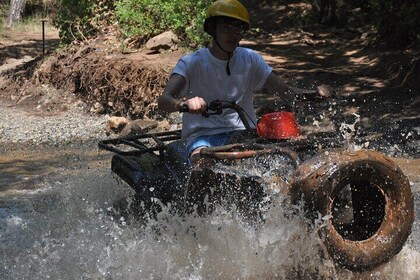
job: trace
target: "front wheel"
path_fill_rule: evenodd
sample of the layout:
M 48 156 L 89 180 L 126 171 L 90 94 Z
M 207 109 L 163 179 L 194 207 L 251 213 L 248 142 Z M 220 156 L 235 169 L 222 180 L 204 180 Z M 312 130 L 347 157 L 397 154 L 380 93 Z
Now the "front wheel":
M 401 250 L 410 233 L 414 219 L 414 203 L 408 179 L 394 162 L 380 153 L 373 151 L 362 150 L 357 152 L 343 151 L 331 151 L 320 154 L 300 165 L 296 172 L 296 180 L 291 189 L 291 195 L 293 203 L 299 203 L 302 197 L 309 215 L 313 218 L 319 214 L 328 218 L 325 227 L 320 228 L 320 234 L 329 254 L 337 264 L 352 270 L 362 270 L 371 268 L 387 261 Z

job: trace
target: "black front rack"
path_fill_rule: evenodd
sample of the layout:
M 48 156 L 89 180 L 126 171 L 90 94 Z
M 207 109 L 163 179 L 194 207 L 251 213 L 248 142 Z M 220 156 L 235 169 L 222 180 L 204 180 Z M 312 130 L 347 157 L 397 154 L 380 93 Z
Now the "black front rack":
M 142 135 L 111 139 L 103 140 L 98 143 L 99 148 L 105 150 L 113 152 L 113 153 L 125 156 L 139 156 L 146 153 L 151 153 L 158 152 L 158 155 L 162 157 L 168 143 L 181 139 L 181 130 L 176 130 L 172 131 L 159 132 L 155 133 L 150 133 Z

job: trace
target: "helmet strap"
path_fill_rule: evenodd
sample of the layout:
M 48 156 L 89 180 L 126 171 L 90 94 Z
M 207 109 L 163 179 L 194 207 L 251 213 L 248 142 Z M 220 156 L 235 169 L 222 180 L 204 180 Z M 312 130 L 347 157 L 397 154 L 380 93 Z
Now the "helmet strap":
M 227 53 L 228 57 L 226 68 L 226 72 L 229 77 L 231 74 L 229 63 L 230 63 L 230 59 L 232 56 L 232 52 L 226 51 L 220 44 L 217 39 L 216 37 L 215 40 L 214 40 L 218 46 L 221 50 Z
M 228 76 L 232 75 L 231 74 L 230 68 L 229 65 L 230 60 L 232 53 L 230 52 L 228 52 L 228 59 L 226 67 L 226 71 Z

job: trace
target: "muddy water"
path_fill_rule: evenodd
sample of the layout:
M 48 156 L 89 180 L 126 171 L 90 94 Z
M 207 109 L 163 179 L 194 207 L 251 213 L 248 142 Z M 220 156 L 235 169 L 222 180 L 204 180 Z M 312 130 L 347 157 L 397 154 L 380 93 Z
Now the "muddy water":
M 0 278 L 5 279 L 420 279 L 420 159 L 395 159 L 409 179 L 415 196 L 417 217 L 410 237 L 402 251 L 389 262 L 371 271 L 360 273 L 355 273 L 336 267 L 331 262 L 321 258 L 319 252 L 319 241 L 314 231 L 308 231 L 300 216 L 291 216 L 281 207 L 272 208 L 267 214 L 267 223 L 257 228 L 252 228 L 243 223 L 234 213 L 219 209 L 211 216 L 204 218 L 194 217 L 180 218 L 165 209 L 156 222 L 145 222 L 126 209 L 133 209 L 133 191 L 114 177 L 109 168 L 110 154 L 99 152 L 94 143 L 81 147 L 66 147 L 59 149 L 19 149 L 2 151 L 0 165 Z

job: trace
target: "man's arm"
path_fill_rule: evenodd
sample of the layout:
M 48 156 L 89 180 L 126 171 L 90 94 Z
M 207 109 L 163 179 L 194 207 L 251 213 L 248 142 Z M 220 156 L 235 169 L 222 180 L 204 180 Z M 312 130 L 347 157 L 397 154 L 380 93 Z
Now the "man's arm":
M 184 86 L 186 82 L 185 78 L 178 74 L 172 74 L 170 77 L 163 93 L 160 97 L 158 101 L 158 109 L 168 112 L 175 112 L 180 110 L 180 108 L 183 103 L 179 98 L 180 98 L 181 91 Z
M 292 103 L 295 97 L 295 93 L 292 88 L 287 85 L 282 79 L 272 72 L 267 79 L 263 87 L 263 89 L 267 91 L 271 94 L 273 94 L 281 98 L 285 101 L 289 103 Z
M 328 85 L 322 85 L 318 86 L 313 90 L 302 89 L 288 86 L 282 79 L 272 72 L 267 79 L 266 83 L 265 83 L 263 88 L 269 92 L 269 93 L 274 94 L 281 98 L 287 102 L 292 103 L 297 95 L 302 97 L 304 96 L 311 97 L 322 97 L 329 98 L 334 96 L 335 94 L 334 90 Z
M 180 111 L 182 105 L 186 105 L 188 108 L 188 112 L 192 114 L 201 114 L 207 109 L 207 105 L 203 98 L 197 96 L 186 100 L 180 100 L 182 90 L 186 82 L 185 78 L 178 74 L 172 74 L 170 77 L 168 82 L 162 95 L 158 101 L 158 105 L 159 109 L 168 112 L 173 112 Z

